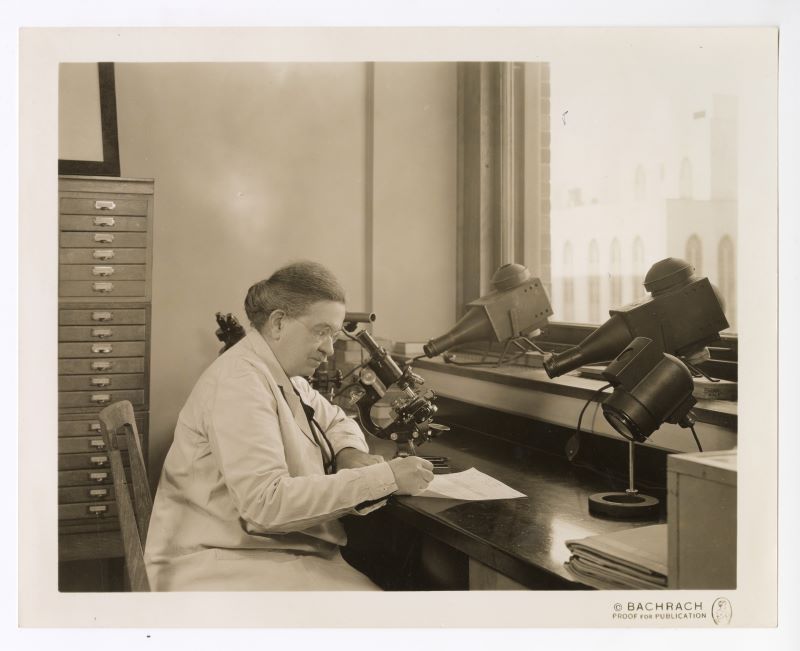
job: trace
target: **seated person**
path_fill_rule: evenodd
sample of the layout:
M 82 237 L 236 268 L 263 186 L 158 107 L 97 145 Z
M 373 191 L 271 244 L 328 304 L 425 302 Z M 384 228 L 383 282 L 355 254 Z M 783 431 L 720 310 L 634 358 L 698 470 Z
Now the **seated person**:
M 410 494 L 425 488 L 433 477 L 431 463 L 415 456 L 389 460 L 371 454 L 359 425 L 310 386 L 306 378 L 333 353 L 333 343 L 345 319 L 345 295 L 339 283 L 325 267 L 311 262 L 289 264 L 249 289 L 244 306 L 252 328 L 242 340 L 216 359 L 199 378 L 181 412 L 159 482 L 147 537 L 145 557 L 152 590 L 340 590 L 379 589 L 365 576 L 350 566 L 340 555 L 339 547 L 347 543 L 340 517 L 346 514 L 365 514 L 385 504 L 389 494 Z

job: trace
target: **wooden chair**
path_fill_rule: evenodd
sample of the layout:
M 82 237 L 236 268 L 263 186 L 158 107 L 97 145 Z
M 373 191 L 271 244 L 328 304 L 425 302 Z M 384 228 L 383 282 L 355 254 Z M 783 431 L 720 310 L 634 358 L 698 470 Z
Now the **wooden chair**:
M 143 553 L 152 507 L 152 502 L 143 455 L 132 404 L 128 401 L 119 401 L 108 406 L 100 412 L 99 417 L 102 431 L 109 457 L 123 545 L 126 568 L 131 591 L 150 591 L 149 581 L 146 573 Z M 127 480 L 119 444 L 118 436 L 126 439 L 130 465 L 131 480 L 133 491 L 132 498 Z

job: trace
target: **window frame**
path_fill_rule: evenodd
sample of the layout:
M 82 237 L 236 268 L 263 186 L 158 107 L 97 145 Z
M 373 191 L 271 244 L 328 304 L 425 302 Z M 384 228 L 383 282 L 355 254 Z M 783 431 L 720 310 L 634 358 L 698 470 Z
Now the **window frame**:
M 458 162 L 457 317 L 464 315 L 467 303 L 487 293 L 491 276 L 500 265 L 511 261 L 525 264 L 551 295 L 550 252 L 550 72 L 548 63 L 471 62 L 458 64 Z M 714 378 L 733 381 L 737 379 L 738 335 L 727 332 L 710 346 L 711 359 L 698 366 Z M 544 349 L 557 351 L 578 344 L 600 326 L 552 320 L 535 341 Z M 538 260 L 525 260 L 525 237 L 539 239 Z M 533 120 L 526 118 L 525 101 L 537 102 L 539 110 Z M 526 143 L 531 150 L 531 141 L 539 152 L 538 158 L 526 160 Z M 491 345 L 489 351 L 502 351 L 502 345 Z M 486 345 L 467 348 L 485 352 Z

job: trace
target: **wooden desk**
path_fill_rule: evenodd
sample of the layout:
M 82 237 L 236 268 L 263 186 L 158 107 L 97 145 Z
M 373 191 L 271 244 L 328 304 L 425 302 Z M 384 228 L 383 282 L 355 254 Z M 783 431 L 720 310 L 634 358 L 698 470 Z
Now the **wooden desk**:
M 478 502 L 410 497 L 395 497 L 387 507 L 362 518 L 348 518 L 347 523 L 353 549 L 348 559 L 368 573 L 378 571 L 377 581 L 389 589 L 590 589 L 574 579 L 564 566 L 569 557 L 566 540 L 655 523 L 660 520 L 632 521 L 613 521 L 590 516 L 586 499 L 593 493 L 624 488 L 619 477 L 606 476 L 590 468 L 573 466 L 564 456 L 516 445 L 462 429 L 454 429 L 418 449 L 418 454 L 448 456 L 454 471 L 473 467 L 524 493 L 526 498 Z M 404 559 L 394 569 L 385 565 Z M 369 561 L 370 551 L 381 555 Z M 392 571 L 404 574 L 399 579 Z

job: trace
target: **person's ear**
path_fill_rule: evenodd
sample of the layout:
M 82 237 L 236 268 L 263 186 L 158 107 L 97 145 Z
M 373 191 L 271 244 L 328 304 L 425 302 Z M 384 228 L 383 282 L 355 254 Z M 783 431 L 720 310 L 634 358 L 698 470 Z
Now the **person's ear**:
M 286 314 L 283 310 L 277 309 L 271 312 L 265 325 L 266 334 L 276 341 L 280 339 L 285 327 Z

